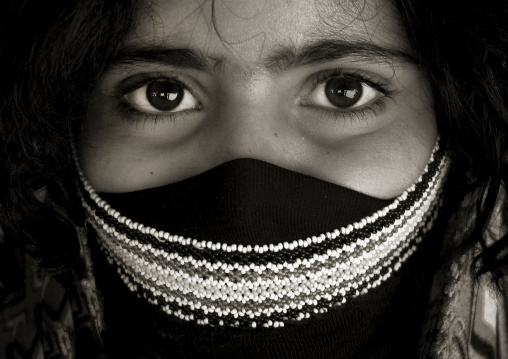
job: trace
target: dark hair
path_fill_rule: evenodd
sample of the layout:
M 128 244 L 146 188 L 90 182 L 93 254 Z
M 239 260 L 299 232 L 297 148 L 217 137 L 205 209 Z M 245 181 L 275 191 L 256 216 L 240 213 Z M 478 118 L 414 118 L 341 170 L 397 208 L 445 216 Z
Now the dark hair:
M 469 1 L 450 0 L 444 1 L 429 0 L 425 1 L 395 0 L 418 60 L 431 81 L 437 119 L 440 133 L 447 138 L 455 169 L 465 179 L 460 183 L 476 202 L 476 208 L 472 212 L 474 225 L 464 237 L 461 248 L 465 250 L 479 243 L 482 249 L 471 266 L 478 276 L 491 272 L 492 278 L 500 290 L 500 279 L 508 273 L 508 234 L 498 239 L 493 245 L 487 246 L 484 235 L 496 207 L 496 201 L 505 188 L 508 177 L 508 61 L 505 53 L 508 48 L 508 4 L 505 0 Z M 506 223 L 508 206 L 505 199 L 499 208 L 502 222 Z
M 84 114 L 88 95 L 114 56 L 122 40 L 134 24 L 139 6 L 133 1 L 108 2 L 96 0 L 57 0 L 49 1 L 27 0 L 12 2 L 0 15 L 0 67 L 4 73 L 0 82 L 0 131 L 2 138 L 0 145 L 0 227 L 6 232 L 0 242 L 0 302 L 20 287 L 23 280 L 23 256 L 28 254 L 39 260 L 41 268 L 55 272 L 71 269 L 79 254 L 79 246 L 73 224 L 82 224 L 83 218 L 76 192 L 76 172 L 70 156 L 69 131 L 76 131 Z M 508 176 L 506 138 L 508 131 L 507 89 L 508 75 L 504 50 L 508 48 L 507 5 L 505 0 L 484 1 L 463 0 L 441 1 L 395 0 L 418 60 L 431 81 L 440 133 L 448 139 L 456 171 L 470 176 L 461 185 L 477 200 L 475 225 L 463 241 L 463 249 L 480 243 L 483 249 L 473 266 L 477 275 L 492 273 L 495 281 L 499 280 L 508 265 L 508 237 L 503 237 L 488 249 L 482 236 L 494 209 L 496 199 Z M 47 201 L 40 201 L 41 190 L 47 189 Z M 503 208 L 503 217 L 508 212 Z
M 79 245 L 73 224 L 83 223 L 76 191 L 76 172 L 69 155 L 70 149 L 69 133 L 79 125 L 85 111 L 87 98 L 101 74 L 115 55 L 117 47 L 133 24 L 136 11 L 134 1 L 64 0 L 43 1 L 41 0 L 11 1 L 0 15 L 0 67 L 3 72 L 0 84 L 0 135 L 0 226 L 5 233 L 0 242 L 0 302 L 11 297 L 22 287 L 24 254 L 30 254 L 39 261 L 40 267 L 55 273 L 73 266 L 79 253 Z M 47 190 L 47 200 L 43 204 L 39 197 Z

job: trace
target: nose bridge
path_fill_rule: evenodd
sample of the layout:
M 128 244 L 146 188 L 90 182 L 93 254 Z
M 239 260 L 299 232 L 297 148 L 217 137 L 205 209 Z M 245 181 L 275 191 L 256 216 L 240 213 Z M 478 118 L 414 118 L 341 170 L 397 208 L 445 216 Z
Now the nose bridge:
M 224 136 L 223 152 L 227 160 L 246 157 L 268 160 L 270 153 L 277 151 L 279 146 L 276 133 L 281 124 L 282 104 L 277 101 L 277 95 L 274 90 L 273 79 L 265 73 L 246 76 L 244 72 L 243 76 L 235 76 L 227 83 L 221 97 L 218 115 L 223 126 Z

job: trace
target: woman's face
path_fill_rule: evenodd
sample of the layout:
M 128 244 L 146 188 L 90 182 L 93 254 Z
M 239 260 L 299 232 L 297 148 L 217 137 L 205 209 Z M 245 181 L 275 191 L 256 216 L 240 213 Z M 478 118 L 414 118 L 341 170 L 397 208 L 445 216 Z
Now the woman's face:
M 238 158 L 255 158 L 295 171 L 306 174 L 380 198 L 390 198 L 400 194 L 414 182 L 425 167 L 437 136 L 437 131 L 428 81 L 411 60 L 411 51 L 396 10 L 385 1 L 319 0 L 208 1 L 159 0 L 140 14 L 135 28 L 122 43 L 118 59 L 103 77 L 91 98 L 79 144 L 80 160 L 87 179 L 98 192 L 126 192 L 164 185 L 196 175 L 227 161 Z

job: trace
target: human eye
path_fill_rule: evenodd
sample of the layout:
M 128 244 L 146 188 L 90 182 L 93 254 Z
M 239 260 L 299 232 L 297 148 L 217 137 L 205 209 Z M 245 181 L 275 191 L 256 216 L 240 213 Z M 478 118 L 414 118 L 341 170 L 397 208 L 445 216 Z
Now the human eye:
M 201 109 L 201 104 L 190 87 L 180 79 L 159 74 L 154 75 L 148 74 L 141 74 L 128 79 L 120 84 L 118 92 L 121 104 L 128 112 L 143 116 L 147 119 L 161 119 L 161 117 L 173 118 L 175 115 L 184 113 L 190 111 Z
M 385 84 L 369 75 L 358 72 L 345 72 L 341 70 L 336 70 L 332 71 L 326 71 L 318 74 L 313 80 L 307 94 L 304 99 L 303 105 L 330 112 L 332 115 L 345 117 L 351 115 L 366 115 L 366 111 L 370 110 L 375 112 L 383 107 L 386 98 L 392 98 L 395 92 L 388 88 L 388 84 Z

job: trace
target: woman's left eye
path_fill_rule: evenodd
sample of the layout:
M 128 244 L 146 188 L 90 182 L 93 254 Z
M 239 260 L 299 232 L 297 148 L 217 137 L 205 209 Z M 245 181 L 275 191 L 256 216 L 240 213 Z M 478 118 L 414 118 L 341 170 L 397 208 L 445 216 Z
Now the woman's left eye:
M 342 109 L 346 110 L 361 107 L 369 103 L 374 99 L 378 98 L 382 94 L 377 90 L 358 79 L 347 77 L 334 77 L 324 82 L 319 83 L 307 97 L 307 101 L 312 105 L 324 108 L 335 109 Z
M 174 80 L 164 79 L 155 81 L 145 85 L 125 95 L 122 99 L 135 109 L 141 112 L 151 114 L 159 114 L 167 112 L 178 112 L 195 109 L 199 108 L 200 104 L 198 100 L 193 96 L 191 92 L 178 82 Z

